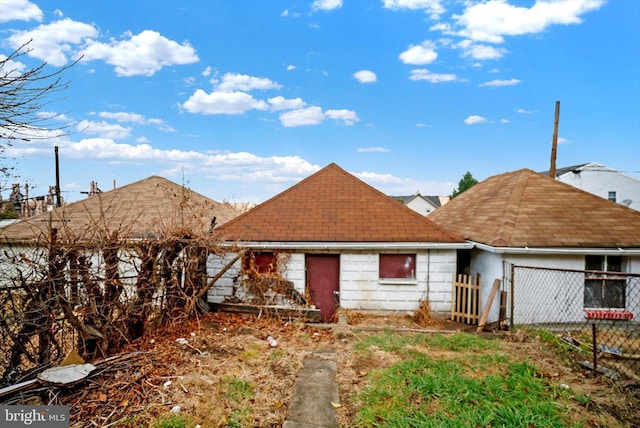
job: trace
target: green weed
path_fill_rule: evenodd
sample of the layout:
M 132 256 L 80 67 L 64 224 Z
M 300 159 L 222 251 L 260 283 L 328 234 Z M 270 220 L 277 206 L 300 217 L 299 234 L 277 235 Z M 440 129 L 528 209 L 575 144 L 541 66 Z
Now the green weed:
M 251 398 L 253 395 L 253 386 L 248 382 L 241 380 L 229 377 L 222 380 L 222 388 L 223 388 L 225 397 L 237 403 Z
M 151 425 L 152 428 L 183 428 L 190 427 L 194 426 L 194 422 L 187 415 L 183 414 L 173 414 L 175 415 L 162 416 L 155 420 Z
M 360 345 L 364 350 L 373 345 L 395 352 L 403 353 L 403 361 L 385 369 L 372 371 L 369 376 L 371 384 L 355 398 L 361 405 L 357 418 L 357 426 L 412 427 L 474 427 L 479 426 L 514 427 L 518 426 L 541 427 L 567 427 L 565 407 L 556 403 L 562 401 L 563 396 L 570 393 L 550 385 L 536 373 L 535 367 L 525 362 L 512 362 L 505 356 L 496 352 L 485 352 L 498 350 L 500 344 L 473 335 L 460 333 L 452 336 L 436 335 L 429 338 L 421 337 L 413 338 L 406 336 L 393 340 L 387 332 L 375 338 L 366 338 Z M 404 353 L 402 345 L 414 341 L 429 347 L 450 351 L 483 350 L 474 354 L 465 353 L 465 357 L 434 358 L 422 353 Z

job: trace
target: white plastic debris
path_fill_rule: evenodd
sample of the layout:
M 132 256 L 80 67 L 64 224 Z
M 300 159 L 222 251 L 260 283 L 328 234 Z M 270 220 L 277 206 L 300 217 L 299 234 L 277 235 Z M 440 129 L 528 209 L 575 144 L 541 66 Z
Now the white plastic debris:
M 172 383 L 172 382 L 173 381 L 170 380 L 166 381 L 163 385 L 163 386 L 165 389 L 169 387 Z
M 181 408 L 180 404 L 175 406 L 169 411 L 172 413 L 176 413 L 180 412 Z
M 278 342 L 272 336 L 268 336 L 267 340 L 270 346 L 274 348 L 278 346 Z
M 176 342 L 180 344 L 185 345 L 188 343 L 187 339 L 183 338 L 179 338 L 175 340 L 177 341 Z

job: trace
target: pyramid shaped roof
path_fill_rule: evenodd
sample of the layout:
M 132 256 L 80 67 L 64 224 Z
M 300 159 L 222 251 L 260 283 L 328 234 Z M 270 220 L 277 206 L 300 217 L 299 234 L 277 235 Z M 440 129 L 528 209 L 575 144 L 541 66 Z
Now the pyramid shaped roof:
M 461 235 L 469 240 L 496 247 L 560 247 L 583 248 L 640 248 L 640 212 L 625 207 L 528 169 L 522 169 L 490 177 L 469 189 L 429 215 L 431 220 Z
M 368 242 L 465 243 L 461 237 L 434 223 L 369 185 L 332 163 L 286 190 L 227 223 L 218 231 L 226 241 L 265 242 Z
M 59 236 L 87 242 L 97 239 L 96 232 L 117 231 L 120 238 L 150 238 L 157 237 L 171 230 L 175 231 L 179 228 L 190 229 L 197 233 L 201 233 L 209 231 L 213 217 L 216 217 L 216 224 L 221 225 L 240 214 L 237 210 L 215 201 L 161 177 L 151 177 L 96 195 L 80 201 L 66 204 L 50 212 L 44 213 L 19 221 L 0 229 L 0 242 L 11 243 L 34 243 L 47 237 L 50 226 L 58 229 Z

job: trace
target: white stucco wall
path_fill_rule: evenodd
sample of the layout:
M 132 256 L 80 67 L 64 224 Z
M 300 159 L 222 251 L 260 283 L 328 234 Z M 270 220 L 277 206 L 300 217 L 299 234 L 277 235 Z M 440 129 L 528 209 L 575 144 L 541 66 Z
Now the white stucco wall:
M 451 309 L 451 295 L 452 281 L 456 268 L 456 250 L 424 250 L 416 254 L 416 280 L 380 281 L 378 277 L 378 254 L 361 252 L 340 252 L 340 307 L 348 309 L 391 311 L 412 311 L 417 309 L 421 300 L 430 300 L 431 310 L 436 313 L 449 314 Z M 283 273 L 286 279 L 293 282 L 295 289 L 304 295 L 306 286 L 305 261 L 305 254 L 301 252 L 292 252 Z M 233 278 L 238 276 L 241 265 L 239 261 L 208 291 L 208 302 L 220 303 L 233 292 Z M 228 255 L 224 258 L 210 256 L 208 265 L 209 276 L 215 275 L 234 255 Z

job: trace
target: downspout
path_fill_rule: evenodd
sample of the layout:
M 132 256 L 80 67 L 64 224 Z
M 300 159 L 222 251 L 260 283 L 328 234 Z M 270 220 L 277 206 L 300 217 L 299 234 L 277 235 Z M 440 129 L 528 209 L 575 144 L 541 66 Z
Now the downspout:
M 427 249 L 427 269 L 426 288 L 426 293 L 427 301 L 429 301 L 430 287 L 430 249 Z

